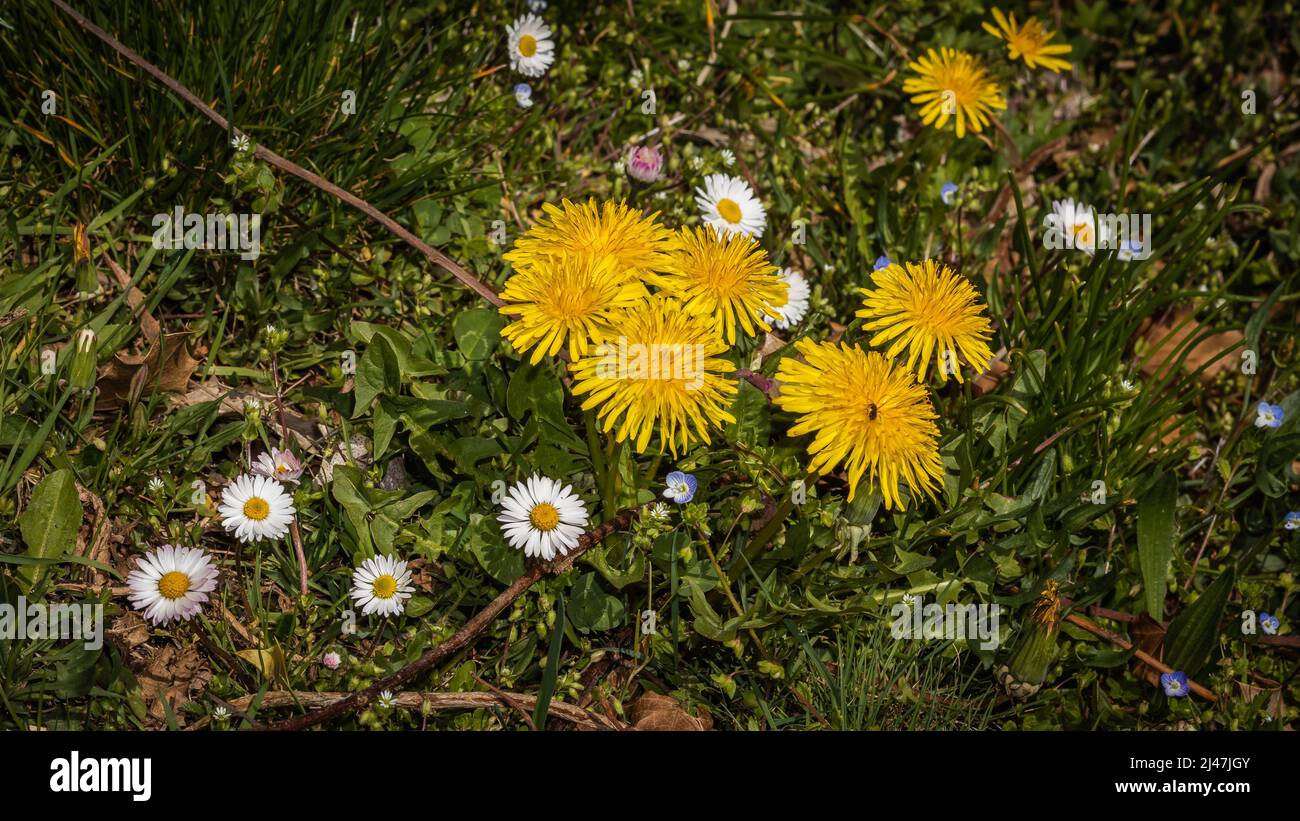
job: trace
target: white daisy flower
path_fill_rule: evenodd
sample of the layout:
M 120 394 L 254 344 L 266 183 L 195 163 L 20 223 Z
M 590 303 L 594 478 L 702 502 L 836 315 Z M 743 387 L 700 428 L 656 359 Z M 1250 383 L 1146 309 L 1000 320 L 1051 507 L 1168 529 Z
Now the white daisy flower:
M 781 329 L 787 329 L 799 323 L 806 313 L 809 306 L 810 289 L 806 281 L 799 272 L 789 268 L 782 268 L 777 275 L 788 285 L 788 297 L 785 305 L 777 308 L 778 316 L 765 316 L 765 321 Z
M 230 531 L 242 542 L 279 538 L 286 534 L 295 514 L 292 498 L 278 482 L 270 478 L 245 474 L 239 477 L 223 491 L 219 511 L 225 528 Z
M 729 167 L 735 164 L 736 158 L 734 153 L 732 150 L 724 148 L 720 152 L 721 160 L 724 166 Z
M 137 568 L 128 574 L 129 599 L 136 609 L 143 611 L 143 617 L 155 625 L 165 625 L 173 621 L 188 620 L 198 613 L 208 598 L 208 593 L 216 588 L 218 572 L 207 553 L 199 549 L 164 545 L 156 550 L 137 560 Z
M 1071 198 L 1053 201 L 1053 214 L 1047 216 L 1049 228 L 1056 231 L 1061 242 L 1061 247 L 1082 250 L 1091 255 L 1095 252 L 1097 237 L 1095 210 L 1081 202 L 1077 203 Z
M 512 70 L 529 77 L 539 77 L 545 74 L 554 61 L 555 56 L 551 30 L 540 18 L 533 14 L 528 14 L 516 19 L 513 24 L 507 27 L 508 45 Z
M 361 608 L 364 615 L 377 614 L 383 616 L 399 615 L 404 612 L 405 602 L 413 593 L 414 587 L 411 583 L 411 574 L 405 562 L 390 556 L 379 555 L 366 560 L 355 570 L 352 578 L 353 584 L 351 595 L 355 604 Z
M 530 478 L 516 484 L 502 502 L 502 511 L 497 517 L 502 526 L 502 532 L 513 547 L 524 550 L 526 557 L 539 556 L 549 562 L 558 554 L 564 555 L 575 547 L 588 522 L 588 514 L 582 502 L 568 484 L 561 487 L 560 482 L 535 474 Z
M 743 179 L 722 174 L 712 174 L 705 177 L 704 188 L 696 188 L 696 199 L 705 223 L 713 227 L 718 233 L 731 232 L 760 238 L 765 227 L 766 215 L 765 209 L 749 185 Z
M 299 459 L 288 449 L 281 450 L 273 447 L 269 453 L 261 453 L 252 468 L 251 473 L 255 475 L 275 479 L 282 482 L 297 484 L 303 472 L 303 467 Z

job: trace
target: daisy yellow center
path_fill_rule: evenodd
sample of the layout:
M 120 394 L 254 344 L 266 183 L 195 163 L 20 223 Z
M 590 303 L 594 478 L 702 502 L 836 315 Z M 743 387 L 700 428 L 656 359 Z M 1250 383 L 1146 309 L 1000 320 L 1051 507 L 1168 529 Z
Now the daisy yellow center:
M 554 506 L 548 503 L 540 503 L 533 508 L 529 515 L 529 520 L 533 527 L 545 533 L 555 529 L 559 523 L 559 512 Z
M 243 505 L 243 513 L 246 518 L 255 521 L 261 521 L 267 518 L 270 511 L 269 504 L 263 499 L 259 497 L 252 497 Z
M 732 224 L 736 224 L 740 223 L 742 217 L 742 213 L 738 204 L 734 201 L 728 198 L 723 198 L 718 203 L 717 207 L 720 215 L 728 222 Z
M 531 35 L 524 35 L 519 39 L 518 47 L 519 53 L 524 57 L 533 57 L 537 52 L 537 39 Z
M 393 597 L 397 590 L 397 580 L 391 575 L 385 574 L 376 578 L 372 584 L 372 591 L 375 597 L 382 599 L 389 599 Z
M 189 591 L 190 580 L 187 575 L 179 571 L 171 571 L 161 578 L 158 585 L 158 589 L 162 596 L 170 600 L 179 599 Z
M 277 474 L 280 474 L 289 472 L 289 468 L 285 464 L 277 465 L 275 469 Z

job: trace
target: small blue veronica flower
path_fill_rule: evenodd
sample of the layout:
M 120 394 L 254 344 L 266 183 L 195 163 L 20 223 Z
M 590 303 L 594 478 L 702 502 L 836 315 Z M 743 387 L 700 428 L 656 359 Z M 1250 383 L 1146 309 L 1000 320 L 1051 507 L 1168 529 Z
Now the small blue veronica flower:
M 887 267 L 892 264 L 892 263 L 889 257 L 885 255 L 881 255 L 875 260 L 873 270 L 880 270 Z
M 949 182 L 941 186 L 940 194 L 942 201 L 947 205 L 952 205 L 959 189 L 956 184 Z
M 1259 617 L 1259 625 L 1266 635 L 1276 635 L 1280 627 L 1280 621 L 1278 617 L 1267 613 L 1260 610 Z
M 1284 518 L 1284 525 L 1287 530 L 1295 530 L 1300 529 L 1300 512 L 1293 511 L 1287 513 Z
M 1181 671 L 1174 671 L 1169 673 L 1165 673 L 1160 676 L 1160 682 L 1164 690 L 1165 695 L 1169 697 L 1184 697 L 1189 693 L 1188 679 L 1185 673 Z
M 519 83 L 514 88 L 514 93 L 517 103 L 522 107 L 526 108 L 531 107 L 533 103 L 531 99 L 531 88 L 529 84 L 525 83 Z
M 1132 260 L 1138 255 L 1142 253 L 1143 247 L 1141 243 L 1135 240 L 1125 240 L 1116 257 L 1121 261 L 1127 262 Z
M 1281 405 L 1273 405 L 1261 400 L 1257 406 L 1257 417 L 1255 421 L 1255 426 L 1260 427 L 1277 428 L 1281 426 L 1285 415 Z
M 680 505 L 688 503 L 692 500 L 698 486 L 697 480 L 693 475 L 678 471 L 673 471 L 666 476 L 666 488 L 663 493 L 664 497 L 670 499 Z

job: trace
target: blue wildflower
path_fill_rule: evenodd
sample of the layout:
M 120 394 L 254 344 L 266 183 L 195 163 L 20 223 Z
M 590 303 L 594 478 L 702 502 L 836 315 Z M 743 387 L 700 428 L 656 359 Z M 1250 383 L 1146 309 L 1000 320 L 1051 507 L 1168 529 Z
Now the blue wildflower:
M 1300 529 L 1300 512 L 1293 511 L 1287 513 L 1284 519 L 1284 525 L 1287 530 L 1295 530 Z
M 1259 625 L 1266 635 L 1276 635 L 1280 627 L 1280 621 L 1278 617 L 1267 613 L 1260 610 L 1259 617 Z
M 1281 405 L 1273 405 L 1261 400 L 1257 406 L 1257 417 L 1255 421 L 1255 426 L 1260 427 L 1277 428 L 1281 426 L 1285 415 Z
M 1185 673 L 1181 671 L 1174 671 L 1169 673 L 1165 673 L 1160 676 L 1160 682 L 1164 690 L 1165 695 L 1169 697 L 1184 697 L 1189 693 L 1188 679 Z
M 666 476 L 666 488 L 663 493 L 664 497 L 670 499 L 681 506 L 692 501 L 698 486 L 697 480 L 693 475 L 679 471 L 673 471 Z
M 880 270 L 887 267 L 892 264 L 892 263 L 889 257 L 885 255 L 880 255 L 875 261 L 873 270 Z
M 959 190 L 958 186 L 954 183 L 948 182 L 941 187 L 940 194 L 942 201 L 947 205 L 952 205 Z

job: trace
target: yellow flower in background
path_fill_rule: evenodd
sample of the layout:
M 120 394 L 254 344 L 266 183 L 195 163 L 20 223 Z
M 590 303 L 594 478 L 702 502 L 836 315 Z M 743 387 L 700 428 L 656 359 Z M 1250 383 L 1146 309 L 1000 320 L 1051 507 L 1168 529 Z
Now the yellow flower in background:
M 1048 44 L 1057 32 L 1049 32 L 1032 16 L 1028 18 L 1022 27 L 1018 27 L 1013 13 L 1009 20 L 999 9 L 993 8 L 993 14 L 997 24 L 997 28 L 987 22 L 982 23 L 983 29 L 1007 43 L 1010 60 L 1021 58 L 1030 69 L 1041 66 L 1055 73 L 1073 68 L 1070 62 L 1052 55 L 1068 54 L 1073 48 L 1067 44 Z
M 612 330 L 608 319 L 616 310 L 629 306 L 646 297 L 647 293 L 641 282 L 619 266 L 614 256 L 567 255 L 540 256 L 532 263 L 518 269 L 507 281 L 500 295 L 504 304 L 498 311 L 514 318 L 500 333 L 520 354 L 532 349 L 531 363 L 536 364 L 545 356 L 554 355 L 567 343 L 570 358 L 576 358 L 588 352 L 589 345 L 598 343 Z
M 719 339 L 707 317 L 685 311 L 678 301 L 662 295 L 653 295 L 613 317 L 618 339 L 611 337 L 589 355 L 575 361 L 571 367 L 574 396 L 586 396 L 582 410 L 596 409 L 604 432 L 618 426 L 617 441 L 632 441 L 637 452 L 644 452 L 657 426 L 661 453 L 665 444 L 675 456 L 688 448 L 693 441 L 710 442 L 708 428 L 736 420 L 727 410 L 738 388 L 731 374 L 736 366 L 719 356 L 729 348 Z
M 986 369 L 993 355 L 987 343 L 992 338 L 992 328 L 975 288 L 967 279 L 934 260 L 926 260 L 921 263 L 891 264 L 872 273 L 873 289 L 858 289 L 865 297 L 863 306 L 855 315 L 866 320 L 863 330 L 876 332 L 868 342 L 873 347 L 889 346 L 884 355 L 891 358 L 906 350 L 908 355 L 907 368 L 915 373 L 919 381 L 924 382 L 932 353 L 936 359 L 941 383 L 951 374 L 962 383 L 959 363 L 964 362 L 980 373 Z
M 880 492 L 887 509 L 904 506 L 899 484 L 906 484 L 913 494 L 933 497 L 943 477 L 934 412 L 926 388 L 916 382 L 906 370 L 894 367 L 881 353 L 864 351 L 858 346 L 799 339 L 794 346 L 805 362 L 788 355 L 781 360 L 777 374 L 781 394 L 774 400 L 780 408 L 800 415 L 788 435 L 816 434 L 808 449 L 812 459 L 808 469 L 821 475 L 843 460 L 848 471 L 849 500 L 853 499 L 863 474 Z
M 771 327 L 764 317 L 777 315 L 787 301 L 789 288 L 756 240 L 742 234 L 730 233 L 720 235 L 709 227 L 687 227 L 678 232 L 662 274 L 651 279 L 654 283 L 682 301 L 687 311 L 711 317 L 715 331 L 730 344 L 735 342 L 737 324 L 749 335 L 754 335 L 756 330 L 769 331 Z
M 620 273 L 627 272 L 641 276 L 661 266 L 672 235 L 671 231 L 658 223 L 657 213 L 647 217 L 623 203 L 597 203 L 594 199 L 580 205 L 564 199 L 560 207 L 550 204 L 543 205 L 546 217 L 517 240 L 512 250 L 502 256 L 518 268 L 534 264 L 546 257 L 568 254 L 585 254 L 597 257 L 614 256 Z
M 911 102 L 920 106 L 924 125 L 942 129 L 952 116 L 956 121 L 956 136 L 963 138 L 968 128 L 977 133 L 990 122 L 993 109 L 1006 109 L 1006 103 L 997 84 L 990 78 L 984 65 L 973 55 L 950 48 L 942 48 L 938 53 L 932 48 L 929 53 L 908 65 L 919 76 L 907 78 L 904 82 L 904 91 L 912 95 Z

